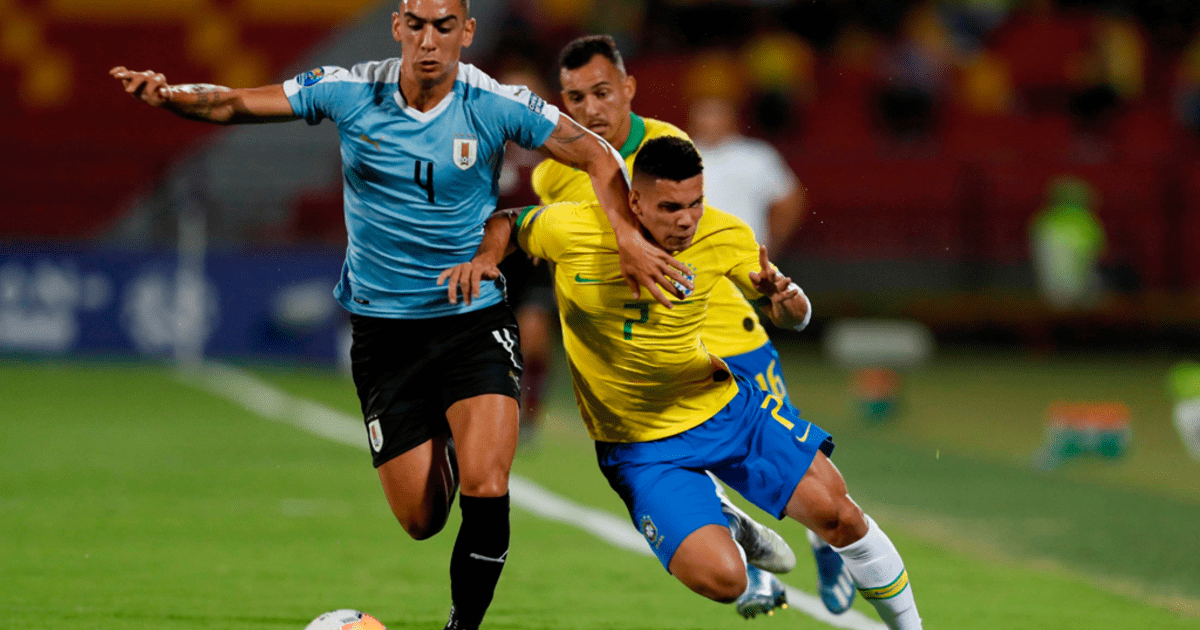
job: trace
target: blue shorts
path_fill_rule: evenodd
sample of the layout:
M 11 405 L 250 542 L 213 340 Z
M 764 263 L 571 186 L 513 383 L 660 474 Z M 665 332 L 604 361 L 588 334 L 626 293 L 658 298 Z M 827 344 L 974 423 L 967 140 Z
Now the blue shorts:
M 721 358 L 736 376 L 744 378 L 753 383 L 759 388 L 782 399 L 789 411 L 799 417 L 800 413 L 790 400 L 782 372 L 780 358 L 772 342 L 768 342 L 755 350 L 738 355 Z
M 711 419 L 681 434 L 649 442 L 633 443 L 596 442 L 598 463 L 613 489 L 623 498 L 635 526 L 641 531 L 666 569 L 676 550 L 689 534 L 708 524 L 727 526 L 713 483 L 704 471 L 710 471 L 752 503 L 778 518 L 783 518 L 788 501 L 819 450 L 828 456 L 834 448 L 830 434 L 789 410 L 778 397 L 771 396 L 740 376 L 737 396 Z

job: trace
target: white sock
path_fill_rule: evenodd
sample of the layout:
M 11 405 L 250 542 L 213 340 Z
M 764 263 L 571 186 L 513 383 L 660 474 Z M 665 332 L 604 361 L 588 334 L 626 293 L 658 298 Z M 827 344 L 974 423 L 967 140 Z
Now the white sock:
M 833 547 L 842 557 L 862 596 L 874 606 L 883 622 L 892 630 L 920 630 L 922 625 L 902 559 L 891 541 L 870 516 L 863 514 L 868 526 L 868 532 L 863 538 L 843 548 Z

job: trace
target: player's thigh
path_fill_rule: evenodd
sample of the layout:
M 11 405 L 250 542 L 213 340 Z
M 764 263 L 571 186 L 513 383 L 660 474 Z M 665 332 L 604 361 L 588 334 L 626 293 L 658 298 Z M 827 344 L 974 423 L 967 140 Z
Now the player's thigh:
M 457 401 L 452 404 L 446 413 L 455 442 L 462 491 L 466 496 L 487 497 L 501 496 L 508 492 L 508 480 L 518 439 L 518 401 L 510 395 L 486 393 Z
M 715 431 L 722 432 L 738 443 L 738 451 L 709 467 L 714 474 L 760 508 L 778 518 L 783 517 L 794 490 L 804 477 L 818 453 L 830 454 L 833 449 L 832 438 L 822 428 L 801 418 L 779 398 L 760 390 L 742 378 L 738 378 L 739 393 L 722 412 L 709 421 Z
M 448 436 L 444 434 L 422 443 L 388 460 L 376 469 L 390 508 L 397 519 L 408 533 L 415 539 L 425 539 L 440 531 L 447 521 L 454 490 L 454 482 L 446 447 Z
M 773 343 L 769 342 L 752 351 L 729 357 L 722 358 L 736 376 L 746 379 L 762 390 L 783 400 L 785 405 L 795 414 L 799 416 L 799 410 L 795 407 L 790 399 L 783 375 L 780 357 Z
M 859 539 L 867 533 L 867 525 L 861 510 L 850 497 L 843 477 L 824 453 L 818 453 L 802 480 L 797 485 L 787 505 L 786 514 L 796 520 L 835 546 L 845 546 Z
M 361 407 L 374 466 L 378 467 L 418 446 L 436 438 L 445 438 L 449 432 L 440 397 L 430 376 L 437 362 L 437 350 L 428 343 L 430 330 L 419 329 L 430 324 L 425 321 L 392 320 L 354 315 L 351 319 L 352 329 L 351 363 L 352 373 Z
M 502 304 L 481 311 L 463 324 L 443 350 L 436 377 L 443 407 L 455 441 L 458 458 L 462 493 L 472 496 L 498 496 L 507 492 L 507 481 L 518 437 L 520 382 L 523 366 L 516 318 L 507 306 Z
M 545 304 L 536 301 L 532 301 L 521 305 L 517 310 L 516 315 L 521 335 L 521 348 L 525 356 L 544 360 L 549 355 L 554 332 L 554 310 L 546 308 Z
M 597 443 L 598 462 L 610 485 L 624 501 L 632 521 L 645 538 L 665 569 L 670 570 L 671 562 L 681 544 L 690 534 L 708 525 L 727 527 L 728 523 L 721 509 L 712 481 L 702 470 L 681 468 L 670 462 L 635 462 L 643 457 L 633 451 L 654 447 L 652 443 L 616 444 Z

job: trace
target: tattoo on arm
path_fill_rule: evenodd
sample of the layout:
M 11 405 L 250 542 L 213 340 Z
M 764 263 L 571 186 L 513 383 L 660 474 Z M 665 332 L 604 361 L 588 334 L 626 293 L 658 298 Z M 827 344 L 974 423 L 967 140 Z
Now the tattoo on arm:
M 232 91 L 228 88 L 210 84 L 186 84 L 173 87 L 177 92 L 195 95 L 195 101 L 191 104 L 185 105 L 180 113 L 187 117 L 202 120 L 208 120 L 215 109 L 221 105 L 221 95 Z
M 563 116 L 550 138 L 561 144 L 568 144 L 573 143 L 585 137 L 588 133 L 571 119 Z

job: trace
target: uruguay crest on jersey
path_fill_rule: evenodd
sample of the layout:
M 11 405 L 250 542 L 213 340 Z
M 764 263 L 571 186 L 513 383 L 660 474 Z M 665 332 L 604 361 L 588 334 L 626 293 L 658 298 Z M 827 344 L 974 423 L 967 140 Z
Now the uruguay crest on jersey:
M 470 168 L 475 164 L 477 157 L 477 139 L 473 136 L 456 136 L 453 140 L 453 162 L 459 169 L 466 170 Z

